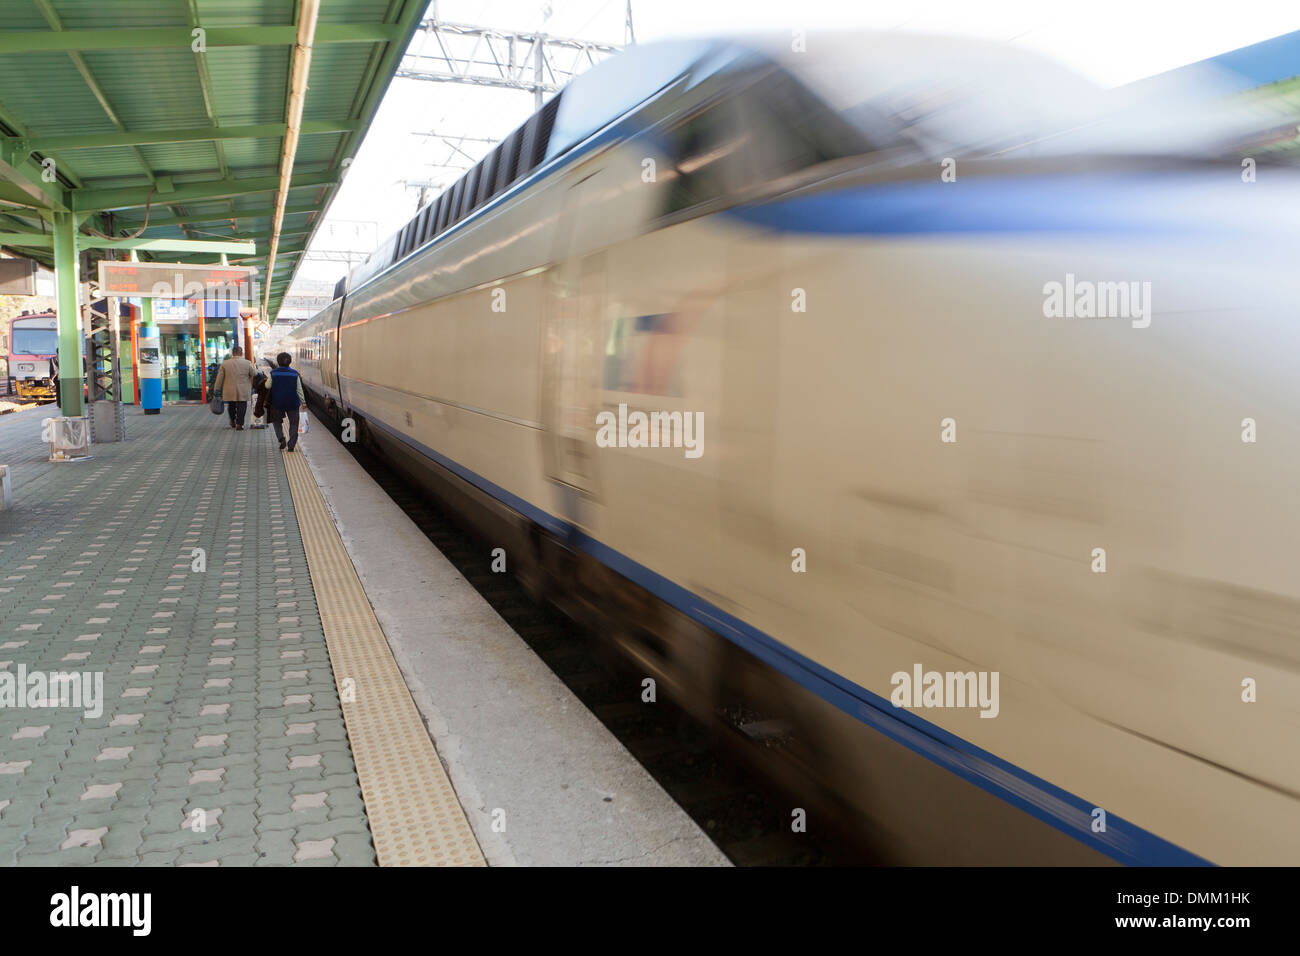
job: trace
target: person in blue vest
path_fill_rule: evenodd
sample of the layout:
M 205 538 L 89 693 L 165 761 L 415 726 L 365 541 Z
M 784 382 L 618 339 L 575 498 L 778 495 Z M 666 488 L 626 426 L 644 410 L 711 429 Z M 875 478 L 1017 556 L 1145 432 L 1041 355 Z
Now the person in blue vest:
M 281 449 L 294 452 L 298 436 L 301 406 L 306 402 L 298 372 L 290 367 L 292 356 L 285 351 L 277 355 L 277 367 L 270 371 L 270 412 L 272 424 Z M 282 426 L 286 413 L 289 418 L 289 437 L 286 443 Z

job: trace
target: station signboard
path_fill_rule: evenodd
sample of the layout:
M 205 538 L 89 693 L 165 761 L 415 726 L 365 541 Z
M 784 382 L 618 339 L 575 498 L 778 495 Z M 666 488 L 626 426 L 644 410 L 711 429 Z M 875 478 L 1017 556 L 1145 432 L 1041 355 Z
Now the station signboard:
M 255 267 L 213 265 L 207 266 L 181 263 L 125 262 L 103 260 L 99 264 L 99 292 L 100 296 L 147 297 L 169 299 L 221 299 L 245 301 L 254 299 L 253 279 L 257 272 Z
M 36 294 L 36 277 L 38 265 L 34 260 L 23 258 L 0 258 L 0 294 L 32 296 Z

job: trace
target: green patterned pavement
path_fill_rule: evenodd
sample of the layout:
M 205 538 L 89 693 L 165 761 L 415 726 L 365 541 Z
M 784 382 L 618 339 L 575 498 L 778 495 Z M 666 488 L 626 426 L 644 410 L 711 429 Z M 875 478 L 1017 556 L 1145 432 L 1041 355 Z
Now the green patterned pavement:
M 235 432 L 201 406 L 168 407 L 155 417 L 128 408 L 128 442 L 93 446 L 94 460 L 50 465 L 39 437 L 45 409 L 0 416 L 0 464 L 10 465 L 15 507 L 0 513 L 0 865 L 96 864 L 307 865 L 374 864 L 375 856 L 281 457 L 270 431 Z M 89 688 L 102 675 L 102 714 L 87 716 L 84 698 L 71 707 L 32 683 L 54 672 L 82 674 Z

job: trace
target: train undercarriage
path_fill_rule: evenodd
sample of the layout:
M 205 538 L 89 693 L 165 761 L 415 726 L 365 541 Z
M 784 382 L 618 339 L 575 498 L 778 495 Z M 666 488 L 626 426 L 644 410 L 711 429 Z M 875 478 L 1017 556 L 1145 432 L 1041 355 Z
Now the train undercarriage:
M 20 399 L 43 403 L 53 402 L 56 398 L 56 392 L 52 381 L 48 379 L 10 379 L 10 394 Z

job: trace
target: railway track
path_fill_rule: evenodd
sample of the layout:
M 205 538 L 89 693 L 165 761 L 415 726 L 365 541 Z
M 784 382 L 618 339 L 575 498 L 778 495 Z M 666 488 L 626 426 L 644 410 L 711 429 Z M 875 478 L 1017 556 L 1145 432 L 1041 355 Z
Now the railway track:
M 535 603 L 512 576 L 492 573 L 488 549 L 407 480 L 358 443 L 345 445 L 361 466 L 524 641 L 641 764 L 736 866 L 826 866 L 860 861 L 837 842 L 819 841 L 810 834 L 790 832 L 790 801 L 727 746 L 724 737 L 667 700 L 650 707 L 628 694 L 628 688 L 639 686 L 640 676 L 604 642 L 552 607 Z M 327 417 L 318 414 L 312 425 L 339 433 Z

